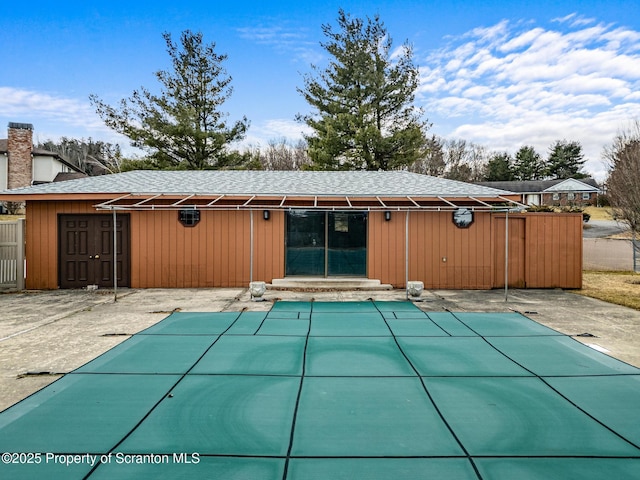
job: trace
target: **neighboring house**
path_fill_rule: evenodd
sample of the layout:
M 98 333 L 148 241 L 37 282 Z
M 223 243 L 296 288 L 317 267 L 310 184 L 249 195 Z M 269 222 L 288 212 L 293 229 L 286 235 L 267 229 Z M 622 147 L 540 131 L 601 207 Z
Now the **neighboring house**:
M 512 181 L 480 182 L 476 184 L 506 190 L 517 193 L 521 196 L 520 201 L 527 205 L 568 206 L 584 207 L 593 205 L 597 205 L 598 194 L 602 193 L 598 184 L 593 178 L 581 179 L 546 180 L 532 181 Z
M 247 287 L 250 281 L 272 282 L 287 277 L 354 277 L 403 288 L 408 280 L 423 282 L 426 289 L 486 289 L 503 287 L 580 288 L 582 283 L 582 218 L 580 214 L 521 213 L 520 195 L 503 190 L 407 172 L 221 171 L 135 171 L 28 187 L 0 193 L 0 201 L 26 201 L 26 223 L 27 289 L 81 288 L 89 285 L 112 286 L 116 275 L 118 285 L 139 288 Z
M 10 122 L 8 126 L 8 139 L 0 139 L 0 191 L 10 189 L 45 183 L 86 176 L 83 171 L 63 158 L 57 153 L 33 147 L 33 124 Z M 4 213 L 4 207 L 0 202 L 0 213 Z
M 0 139 L 0 191 L 4 190 L 57 181 L 64 179 L 68 179 L 67 175 L 87 176 L 82 170 L 66 160 L 57 153 L 33 147 L 33 124 L 10 122 L 8 126 L 8 139 Z

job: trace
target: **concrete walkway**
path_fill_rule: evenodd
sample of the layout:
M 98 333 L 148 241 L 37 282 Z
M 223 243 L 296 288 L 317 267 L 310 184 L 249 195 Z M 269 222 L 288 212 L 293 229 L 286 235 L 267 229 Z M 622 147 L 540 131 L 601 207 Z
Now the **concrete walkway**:
M 252 302 L 246 289 L 152 289 L 120 291 L 118 302 L 113 303 L 113 294 L 107 291 L 62 291 L 0 294 L 0 411 L 52 382 L 61 375 L 77 368 L 123 341 L 133 334 L 158 322 L 174 311 L 211 311 L 269 310 L 275 299 L 317 301 L 405 300 L 405 290 L 313 292 L 267 291 L 265 302 Z M 450 311 L 499 312 L 518 311 L 536 321 L 569 335 L 588 334 L 595 336 L 576 337 L 581 341 L 633 365 L 640 366 L 640 312 L 559 290 L 513 290 L 506 303 L 503 290 L 485 291 L 428 291 L 417 305 L 425 311 Z

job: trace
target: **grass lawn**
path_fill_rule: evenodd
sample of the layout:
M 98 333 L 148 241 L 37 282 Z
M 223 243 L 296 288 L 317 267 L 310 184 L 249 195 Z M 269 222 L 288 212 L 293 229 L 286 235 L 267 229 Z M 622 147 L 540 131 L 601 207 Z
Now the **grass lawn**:
M 590 215 L 590 219 L 597 220 L 613 220 L 611 207 L 588 207 L 584 209 L 584 213 L 588 213 Z
M 573 292 L 578 294 L 629 307 L 640 311 L 640 274 L 629 272 L 584 271 L 583 274 L 583 288 Z

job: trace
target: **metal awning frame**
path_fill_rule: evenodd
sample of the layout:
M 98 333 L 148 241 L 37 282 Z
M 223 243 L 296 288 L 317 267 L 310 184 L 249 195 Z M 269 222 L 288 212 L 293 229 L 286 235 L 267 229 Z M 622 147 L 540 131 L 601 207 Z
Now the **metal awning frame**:
M 155 211 L 192 209 L 197 210 L 225 210 L 229 211 L 252 210 L 282 210 L 286 211 L 299 210 L 334 211 L 450 211 L 466 208 L 472 211 L 511 212 L 523 210 L 528 206 L 504 196 L 480 199 L 473 196 L 459 196 L 447 198 L 440 196 L 415 198 L 411 196 L 382 196 L 365 197 L 361 196 L 283 195 L 262 196 L 252 195 L 231 195 L 227 194 L 209 195 L 185 194 L 138 194 L 130 193 L 95 205 L 96 210 L 119 211 Z
M 253 282 L 254 230 L 254 210 L 282 210 L 286 211 L 303 210 L 330 211 L 405 211 L 405 281 L 407 286 L 409 279 L 409 216 L 411 211 L 453 211 L 461 208 L 492 213 L 505 213 L 505 302 L 508 301 L 508 266 L 509 242 L 508 225 L 510 212 L 519 212 L 525 209 L 526 205 L 502 196 L 481 200 L 472 196 L 454 197 L 459 203 L 440 196 L 414 199 L 410 196 L 384 197 L 360 197 L 312 196 L 268 196 L 269 204 L 254 203 L 257 195 L 216 195 L 200 196 L 201 204 L 186 204 L 188 200 L 199 197 L 195 194 L 136 194 L 130 193 L 96 205 L 95 209 L 111 211 L 113 216 L 113 249 L 117 253 L 117 213 L 129 211 L 160 211 L 189 209 L 231 211 L 250 211 L 250 282 Z M 117 261 L 113 261 L 114 301 L 117 302 Z M 322 205 L 323 202 L 335 201 L 343 197 L 345 205 Z M 290 198 L 293 202 L 312 201 L 314 205 L 286 205 Z M 432 203 L 437 200 L 441 205 L 421 204 L 420 201 Z M 170 202 L 152 203 L 159 199 L 166 199 Z M 235 205 L 224 204 L 225 199 L 233 201 Z M 392 203 L 405 202 L 405 205 L 392 205 Z M 495 200 L 495 205 L 484 200 Z M 461 198 L 465 204 L 460 203 Z M 259 201 L 266 198 L 258 198 Z

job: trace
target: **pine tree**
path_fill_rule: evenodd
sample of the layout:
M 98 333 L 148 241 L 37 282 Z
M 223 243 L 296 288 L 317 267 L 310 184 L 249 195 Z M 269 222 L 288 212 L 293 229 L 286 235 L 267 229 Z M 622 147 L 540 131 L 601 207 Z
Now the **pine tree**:
M 215 53 L 215 43 L 204 44 L 202 33 L 194 33 L 187 30 L 181 33 L 180 47 L 173 42 L 169 33 L 163 34 L 173 69 L 169 71 L 159 71 L 154 73 L 162 86 L 161 93 L 157 95 L 142 87 L 134 92 L 130 98 L 121 100 L 119 107 L 112 107 L 101 100 L 95 95 L 90 95 L 90 100 L 107 126 L 129 138 L 133 146 L 150 151 L 153 165 L 160 168 L 184 168 L 193 169 L 220 168 L 232 165 L 242 160 L 242 156 L 227 150 L 228 143 L 244 138 L 249 122 L 244 118 L 230 126 L 226 122 L 226 115 L 218 110 L 232 93 L 231 80 L 222 66 L 228 56 Z
M 329 25 L 323 25 L 322 30 L 328 41 L 321 44 L 333 59 L 324 71 L 312 65 L 315 76 L 309 74 L 304 76 L 304 88 L 298 90 L 315 111 L 311 114 L 296 117 L 314 130 L 306 138 L 314 168 L 332 170 L 348 169 L 387 170 L 410 165 L 424 154 L 427 142 L 425 135 L 428 125 L 421 118 L 422 112 L 412 105 L 419 82 L 419 69 L 413 64 L 411 46 L 405 43 L 397 54 L 392 51 L 392 40 L 379 17 L 363 19 L 352 18 L 341 9 L 339 13 L 337 32 Z
M 512 167 L 512 158 L 506 153 L 497 153 L 492 156 L 485 168 L 485 173 L 484 177 L 485 181 L 510 181 L 514 179 L 514 173 Z
M 585 163 L 584 155 L 580 143 L 575 141 L 571 142 L 564 140 L 559 140 L 551 147 L 549 157 L 547 163 L 547 176 L 556 179 L 579 178 L 585 178 L 587 175 L 578 172 Z
M 540 156 L 532 146 L 522 146 L 516 154 L 513 170 L 515 179 L 520 181 L 537 180 L 544 178 L 545 172 L 545 164 Z

